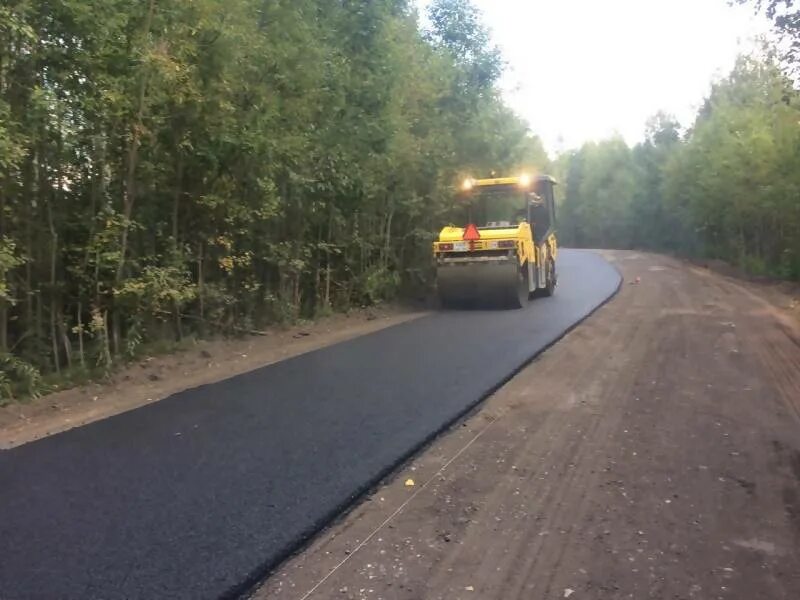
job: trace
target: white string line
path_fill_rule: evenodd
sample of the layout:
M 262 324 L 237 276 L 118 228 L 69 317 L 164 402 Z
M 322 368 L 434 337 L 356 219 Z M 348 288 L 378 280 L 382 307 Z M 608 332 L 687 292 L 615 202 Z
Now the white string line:
M 375 529 L 361 542 L 356 546 L 354 550 L 343 559 L 336 565 L 316 584 L 299 600 L 306 600 L 315 592 L 340 568 L 361 549 L 382 529 L 389 523 L 435 479 L 444 471 L 462 454 L 484 434 L 492 425 L 498 421 L 500 416 L 492 420 L 480 431 L 433 475 L 421 486 Z

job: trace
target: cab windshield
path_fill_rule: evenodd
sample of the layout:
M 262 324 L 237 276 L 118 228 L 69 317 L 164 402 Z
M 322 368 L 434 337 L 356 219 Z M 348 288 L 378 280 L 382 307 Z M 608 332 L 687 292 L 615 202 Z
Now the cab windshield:
M 527 219 L 526 211 L 525 192 L 518 189 L 505 187 L 499 189 L 487 188 L 476 191 L 470 199 L 468 209 L 468 222 L 472 222 L 482 228 L 498 228 L 515 227 Z

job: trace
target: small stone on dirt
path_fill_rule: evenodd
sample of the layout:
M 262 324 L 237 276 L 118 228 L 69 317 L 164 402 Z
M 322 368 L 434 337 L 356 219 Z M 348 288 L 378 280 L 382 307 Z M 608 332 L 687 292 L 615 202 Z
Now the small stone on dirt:
M 151 381 L 156 382 L 154 381 L 158 381 L 162 378 L 160 376 L 154 373 L 152 373 L 148 375 L 148 379 Z

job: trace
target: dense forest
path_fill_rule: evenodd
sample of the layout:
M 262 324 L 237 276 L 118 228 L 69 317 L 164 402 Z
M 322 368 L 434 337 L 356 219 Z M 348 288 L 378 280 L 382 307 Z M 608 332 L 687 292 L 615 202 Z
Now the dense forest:
M 469 0 L 435 0 L 422 20 L 408 0 L 140 0 L 11 0 L 0 7 L 0 398 L 40 391 L 43 373 L 78 378 L 135 356 L 151 343 L 197 335 L 246 332 L 266 324 L 393 297 L 401 287 L 425 286 L 432 239 L 453 207 L 452 186 L 464 172 L 543 167 L 548 159 L 538 139 L 502 101 L 496 85 L 505 65 Z
M 728 77 L 716 83 L 691 127 L 684 134 L 676 121 L 660 113 L 649 122 L 645 141 L 631 148 L 620 137 L 589 144 L 560 158 L 559 165 L 565 185 L 562 207 L 562 241 L 576 246 L 650 249 L 688 256 L 723 259 L 753 273 L 800 280 L 800 96 L 774 59 L 767 56 L 741 57 Z
M 722 259 L 753 273 L 800 280 L 800 96 L 796 83 L 800 53 L 800 14 L 791 0 L 759 0 L 754 5 L 773 19 L 781 43 L 765 46 L 751 55 L 740 57 L 731 72 L 712 86 L 693 123 L 682 126 L 668 115 L 658 114 L 647 123 L 645 140 L 631 148 L 619 137 L 591 143 L 559 157 L 557 167 L 562 179 L 561 240 L 568 244 L 586 247 L 640 248 L 696 257 Z
M 730 74 L 715 83 L 693 123 L 681 124 L 661 113 L 647 122 L 645 140 L 631 148 L 621 137 L 595 142 L 551 160 L 525 122 L 504 104 L 497 85 L 505 64 L 470 0 L 434 0 L 421 16 L 411 0 L 141 0 L 7 0 L 0 8 L 0 401 L 45 391 L 47 377 L 66 383 L 103 372 L 154 347 L 200 336 L 245 333 L 276 323 L 380 301 L 431 286 L 430 241 L 454 212 L 453 186 L 464 174 L 549 169 L 560 179 L 561 240 L 566 245 L 646 249 L 727 260 L 754 272 L 800 280 L 800 98 L 795 84 L 800 46 L 800 18 L 792 0 L 736 0 L 770 16 L 784 44 L 740 58 Z

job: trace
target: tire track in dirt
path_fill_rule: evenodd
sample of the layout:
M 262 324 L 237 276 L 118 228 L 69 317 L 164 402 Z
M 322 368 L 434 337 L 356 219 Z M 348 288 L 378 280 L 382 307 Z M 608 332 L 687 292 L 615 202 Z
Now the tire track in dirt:
M 593 450 L 591 443 L 600 420 L 590 411 L 586 411 L 586 422 L 580 424 L 570 423 L 571 417 L 567 411 L 558 411 L 545 420 L 534 436 L 527 438 L 527 442 L 516 446 L 510 460 L 504 456 L 502 462 L 517 468 L 505 471 L 529 471 L 529 476 L 520 483 L 513 478 L 504 479 L 504 485 L 494 487 L 484 506 L 483 512 L 508 512 L 512 508 L 505 505 L 506 499 L 514 499 L 516 488 L 523 487 L 534 490 L 526 500 L 527 506 L 535 507 L 536 514 L 544 517 L 526 520 L 522 528 L 514 532 L 512 539 L 503 538 L 496 544 L 486 542 L 485 531 L 476 528 L 473 535 L 463 540 L 461 547 L 474 547 L 483 539 L 482 552 L 476 565 L 475 580 L 491 582 L 494 577 L 503 597 L 516 597 L 514 589 L 524 586 L 524 579 L 519 585 L 508 579 L 508 573 L 517 573 L 521 576 L 532 567 L 525 556 L 539 557 L 537 550 L 544 542 L 544 537 L 537 534 L 562 529 L 562 523 L 571 517 L 561 515 L 558 507 L 565 506 L 565 497 L 574 493 L 574 482 L 593 466 L 589 457 Z M 588 361 L 575 364 L 582 374 L 575 383 L 578 389 L 591 385 L 596 366 L 607 359 L 603 350 L 599 349 Z M 431 587 L 436 588 L 437 577 L 447 578 L 453 563 L 464 559 L 457 550 L 443 562 L 432 575 Z M 609 339 L 618 339 L 620 344 L 627 344 L 632 336 L 628 329 L 612 329 L 606 333 Z M 570 395 L 571 386 L 560 386 L 547 395 L 557 404 L 558 399 Z M 526 555 L 518 550 L 531 539 L 537 540 Z M 541 440 L 542 436 L 552 442 L 542 455 Z M 548 485 L 553 478 L 564 476 L 561 485 Z M 551 458 L 554 453 L 559 457 L 555 463 Z
M 608 419 L 597 413 L 588 413 L 577 431 L 579 435 L 566 455 L 561 471 L 566 471 L 569 476 L 558 481 L 538 510 L 548 515 L 542 526 L 543 531 L 569 532 L 575 524 L 585 518 L 590 502 L 590 493 L 602 471 L 601 465 L 605 462 L 602 451 L 602 441 L 619 425 L 619 418 Z M 528 549 L 518 548 L 513 557 L 513 562 L 504 570 L 512 575 L 505 585 L 499 588 L 501 597 L 516 598 L 527 598 L 536 591 L 536 582 L 543 581 L 544 585 L 541 593 L 545 595 L 552 594 L 555 575 L 559 570 L 565 555 L 570 548 L 569 539 L 556 553 L 548 554 L 540 551 L 546 541 L 541 540 L 539 546 Z M 587 379 L 589 373 L 596 373 L 603 362 L 604 379 L 614 381 L 600 400 L 601 404 L 609 398 L 619 398 L 629 390 L 636 372 L 629 368 L 629 360 L 615 360 L 610 363 L 604 352 L 600 351 L 584 369 Z M 600 347 L 629 347 L 633 354 L 641 345 L 642 336 L 638 324 L 618 328 Z M 577 381 L 577 386 L 588 382 Z

